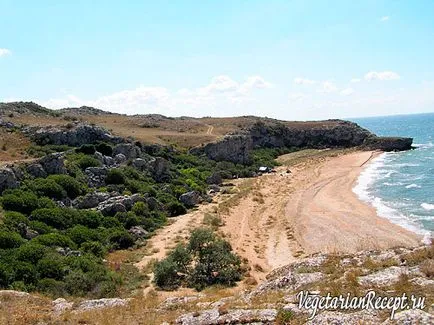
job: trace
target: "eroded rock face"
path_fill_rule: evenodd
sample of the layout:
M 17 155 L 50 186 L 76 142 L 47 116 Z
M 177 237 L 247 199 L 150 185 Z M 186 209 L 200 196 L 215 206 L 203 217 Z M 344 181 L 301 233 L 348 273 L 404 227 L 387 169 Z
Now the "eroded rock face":
M 79 197 L 75 199 L 72 203 L 73 207 L 80 209 L 84 209 L 93 208 L 97 207 L 101 202 L 105 201 L 110 198 L 110 194 L 109 193 L 99 192 L 92 192 L 94 193 L 89 193 L 84 196 Z
M 155 157 L 157 158 L 151 160 L 148 164 L 148 169 L 151 173 L 152 177 L 158 182 L 162 182 L 170 178 L 170 162 L 167 160 L 161 157 Z
M 108 168 L 104 166 L 105 167 L 89 167 L 85 169 L 85 174 L 87 175 L 88 179 L 88 185 L 91 187 L 100 187 L 105 185 L 105 180 L 108 174 Z
M 249 130 L 236 134 L 228 135 L 221 140 L 201 147 L 193 148 L 191 152 L 199 155 L 204 154 L 213 160 L 222 161 L 230 161 L 236 163 L 248 163 L 251 161 L 250 154 L 253 149 L 258 148 L 312 148 L 316 149 L 331 148 L 347 148 L 360 146 L 369 150 L 377 149 L 386 151 L 399 150 L 407 150 L 411 148 L 412 138 L 381 138 L 377 137 L 365 129 L 352 122 L 337 120 L 330 120 L 328 121 L 320 121 L 310 125 L 299 123 L 296 127 L 291 127 L 281 122 L 266 123 L 258 122 L 252 126 Z
M 0 170 L 0 193 L 7 189 L 15 188 L 19 186 L 19 183 L 12 169 L 10 168 L 3 168 L 1 169 Z
M 135 240 L 146 238 L 149 234 L 150 233 L 143 228 L 144 227 L 138 226 L 134 226 L 127 231 L 133 236 Z
M 201 202 L 202 200 L 200 193 L 196 191 L 191 191 L 181 195 L 179 199 L 185 206 L 189 208 L 193 207 Z
M 115 156 L 119 154 L 123 154 L 126 158 L 128 161 L 128 159 L 132 159 L 140 157 L 141 153 L 141 151 L 139 147 L 138 147 L 133 144 L 128 143 L 124 143 L 122 144 L 118 144 L 113 150 L 113 155 Z
M 123 139 L 111 135 L 108 131 L 101 127 L 93 125 L 84 124 L 80 124 L 69 129 L 56 127 L 32 128 L 27 128 L 25 131 L 33 141 L 40 145 L 45 145 L 50 144 L 59 145 L 80 146 L 84 144 L 94 143 L 98 141 L 103 141 L 115 143 L 119 143 Z
M 47 174 L 66 174 L 67 170 L 64 164 L 64 157 L 62 153 L 54 153 L 46 156 L 40 159 L 40 164 L 43 168 Z
M 41 164 L 37 163 L 33 163 L 29 165 L 28 165 L 26 169 L 28 173 L 32 176 L 36 178 L 43 178 L 47 177 L 47 173 L 44 169 Z
M 277 309 L 237 309 L 229 310 L 226 314 L 221 314 L 217 308 L 203 311 L 198 315 L 195 313 L 191 313 L 183 315 L 176 320 L 176 324 L 185 325 L 195 325 L 199 324 L 204 325 L 233 324 L 274 324 L 277 314 Z
M 98 205 L 96 209 L 100 211 L 105 215 L 114 215 L 118 212 L 125 212 L 131 209 L 135 202 L 144 201 L 146 200 L 140 194 L 135 194 L 130 196 L 118 196 L 112 197 L 103 202 Z

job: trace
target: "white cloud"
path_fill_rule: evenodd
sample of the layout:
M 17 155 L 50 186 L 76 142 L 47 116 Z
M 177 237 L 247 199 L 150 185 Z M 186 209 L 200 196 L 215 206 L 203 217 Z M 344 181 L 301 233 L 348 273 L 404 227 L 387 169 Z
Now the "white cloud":
M 384 16 L 380 18 L 381 23 L 382 22 L 385 22 L 390 20 L 390 17 L 388 16 Z
M 347 89 L 343 89 L 340 93 L 341 95 L 346 96 L 352 95 L 355 92 L 354 89 L 350 88 L 345 88 Z
M 307 97 L 304 94 L 300 93 L 290 93 L 288 96 L 290 102 L 294 102 L 301 101 Z
M 314 80 L 303 78 L 298 77 L 294 79 L 294 83 L 298 85 L 311 85 L 316 83 L 316 81 Z
M 318 91 L 321 92 L 326 93 L 330 93 L 334 92 L 338 90 L 337 86 L 332 82 L 330 81 L 324 81 L 322 84 L 322 88 Z
M 142 85 L 134 89 L 125 90 L 102 96 L 93 100 L 83 100 L 72 95 L 69 95 L 64 98 L 56 98 L 40 103 L 50 108 L 76 107 L 77 106 L 87 105 L 120 113 L 133 114 L 158 113 L 171 116 L 188 115 L 201 116 L 206 112 L 203 110 L 210 110 L 214 109 L 219 105 L 224 106 L 228 109 L 232 109 L 231 105 L 240 104 L 250 101 L 254 98 L 255 90 L 270 88 L 272 84 L 264 79 L 260 76 L 252 76 L 247 78 L 244 82 L 240 83 L 225 75 L 213 77 L 208 85 L 194 89 L 183 88 L 176 91 L 172 91 L 163 87 L 148 87 Z M 223 112 L 212 113 L 216 115 Z
M 400 75 L 398 73 L 391 71 L 384 71 L 382 72 L 372 71 L 365 74 L 364 79 L 368 81 L 379 80 L 396 80 L 400 79 Z
M 350 82 L 353 83 L 358 83 L 362 80 L 359 78 L 353 78 L 353 80 L 352 78 Z
M 0 57 L 10 55 L 13 53 L 8 49 L 4 48 L 0 48 Z

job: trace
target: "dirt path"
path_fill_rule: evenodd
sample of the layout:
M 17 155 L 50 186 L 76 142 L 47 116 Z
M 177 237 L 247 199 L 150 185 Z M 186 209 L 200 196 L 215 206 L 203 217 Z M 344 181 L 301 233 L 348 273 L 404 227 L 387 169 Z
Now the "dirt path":
M 214 127 L 215 126 L 209 125 L 208 124 L 208 128 L 206 134 L 208 135 L 212 135 L 212 134 Z

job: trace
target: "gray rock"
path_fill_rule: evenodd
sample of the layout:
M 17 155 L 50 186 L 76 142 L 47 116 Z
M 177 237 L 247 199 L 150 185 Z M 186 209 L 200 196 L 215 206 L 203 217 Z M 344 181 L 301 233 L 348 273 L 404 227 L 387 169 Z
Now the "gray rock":
M 381 319 L 379 316 L 377 311 L 369 310 L 363 310 L 358 312 L 348 313 L 344 313 L 336 311 L 326 311 L 319 314 L 312 320 L 310 320 L 305 324 L 314 325 L 330 324 L 337 325 L 348 325 L 359 324 L 376 325 L 381 323 Z
M 220 314 L 218 309 L 210 309 L 197 313 L 191 313 L 181 316 L 176 320 L 176 324 L 185 325 L 207 325 L 230 324 L 274 324 L 277 314 L 277 309 L 236 309 L 230 310 L 226 313 Z
M 408 310 L 397 313 L 395 315 L 393 320 L 389 320 L 389 319 L 383 322 L 383 324 L 388 324 L 386 325 L 393 324 L 409 325 L 418 324 L 434 324 L 434 316 L 431 314 L 422 310 L 416 309 L 412 310 Z
M 134 203 L 132 196 L 115 196 L 117 197 L 112 197 L 105 201 L 100 203 L 97 207 L 96 209 L 100 211 L 105 215 L 113 215 L 117 213 L 118 212 L 125 212 L 131 209 Z M 133 198 L 138 199 L 138 195 Z
M 419 271 L 417 267 L 415 268 L 393 266 L 365 276 L 358 277 L 358 281 L 361 285 L 368 286 L 381 286 L 390 285 L 397 282 L 402 274 L 406 274 L 410 276 L 423 276 L 423 274 Z
M 206 183 L 208 184 L 212 184 L 221 185 L 223 183 L 223 179 L 219 173 L 215 173 L 206 179 Z
M 128 305 L 129 299 L 113 298 L 102 298 L 104 299 L 86 300 L 78 304 L 77 311 L 84 311 L 97 309 L 124 306 Z
M 33 163 L 29 165 L 28 165 L 26 169 L 28 173 L 32 176 L 36 178 L 43 178 L 47 177 L 47 173 L 44 169 L 41 164 L 37 163 Z
M 140 148 L 130 143 L 122 143 L 124 144 L 119 144 L 113 148 L 113 155 L 115 156 L 119 154 L 123 154 L 126 158 L 128 161 L 128 159 L 132 159 L 140 157 L 141 153 L 141 152 Z
M 40 162 L 41 165 L 48 175 L 49 174 L 66 174 L 67 172 L 66 168 L 64 164 L 64 157 L 62 153 L 54 153 L 46 156 L 41 159 Z
M 94 158 L 98 160 L 102 163 L 104 164 L 104 158 L 103 154 L 97 151 L 94 154 Z
M 148 165 L 148 168 L 151 173 L 152 177 L 158 182 L 162 182 L 169 179 L 170 177 L 170 163 L 169 161 L 165 159 L 160 157 L 156 157 L 156 158 L 151 160 Z
M 200 193 L 196 191 L 191 191 L 181 195 L 179 199 L 185 206 L 189 208 L 193 207 L 199 203 L 200 203 L 202 199 Z
M 80 209 L 86 209 L 93 208 L 97 207 L 100 203 L 109 199 L 110 198 L 110 194 L 102 192 L 92 192 L 94 193 L 89 193 L 84 196 L 79 197 L 75 199 L 72 203 L 73 207 Z
M 83 124 L 78 124 L 80 125 L 69 127 L 58 127 L 28 128 L 26 131 L 33 141 L 40 145 L 52 144 L 59 145 L 80 146 L 84 144 L 94 143 L 98 141 L 105 141 L 114 143 L 118 143 L 122 141 L 122 139 L 111 135 L 108 131 L 101 127 L 93 125 Z
M 127 159 L 125 155 L 121 153 L 114 155 L 114 162 L 117 164 L 121 164 L 127 161 Z
M 134 238 L 136 240 L 140 239 L 145 238 L 149 235 L 149 232 L 144 229 L 143 227 L 139 226 L 133 226 L 133 227 L 128 230 L 128 231 Z
M 73 308 L 73 302 L 68 302 L 66 299 L 62 298 L 58 298 L 52 302 L 53 306 L 53 312 L 58 315 Z
M 19 186 L 19 183 L 12 169 L 7 167 L 5 168 L 0 169 L 0 193 L 7 189 L 15 188 Z
M 163 209 L 163 204 L 156 199 L 157 198 L 151 197 L 147 197 L 146 199 L 145 197 L 145 201 L 148 205 L 151 210 L 159 210 Z
M 208 186 L 209 190 L 214 192 L 215 193 L 220 192 L 220 187 L 218 185 L 214 184 Z
M 87 175 L 88 179 L 88 185 L 91 187 L 98 187 L 105 186 L 105 180 L 107 176 L 108 172 L 108 168 L 106 167 L 89 167 L 85 169 L 85 174 Z
M 134 167 L 139 170 L 144 170 L 147 166 L 148 162 L 145 160 L 141 158 L 135 158 L 132 163 L 133 167 Z

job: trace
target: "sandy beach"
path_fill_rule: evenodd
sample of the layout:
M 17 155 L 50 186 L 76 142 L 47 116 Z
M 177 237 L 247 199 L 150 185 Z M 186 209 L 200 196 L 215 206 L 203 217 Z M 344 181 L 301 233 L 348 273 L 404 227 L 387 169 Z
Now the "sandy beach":
M 203 216 L 207 213 L 216 213 L 223 219 L 224 225 L 218 229 L 241 257 L 247 259 L 252 268 L 251 274 L 258 282 L 263 281 L 268 272 L 302 257 L 318 252 L 345 252 L 350 253 L 370 249 L 381 249 L 399 246 L 418 246 L 422 240 L 419 236 L 378 216 L 373 207 L 359 200 L 352 190 L 360 173 L 379 152 L 361 151 L 355 152 L 306 150 L 279 157 L 282 166 L 277 168 L 277 172 L 250 179 L 242 179 L 234 181 L 238 192 L 234 195 L 219 195 L 213 204 L 203 205 L 191 213 L 175 218 L 172 224 L 160 230 L 148 243 L 156 252 L 145 257 L 136 265 L 142 268 L 155 258 L 161 259 L 170 247 L 174 247 L 178 236 L 186 237 L 191 229 L 202 225 Z

